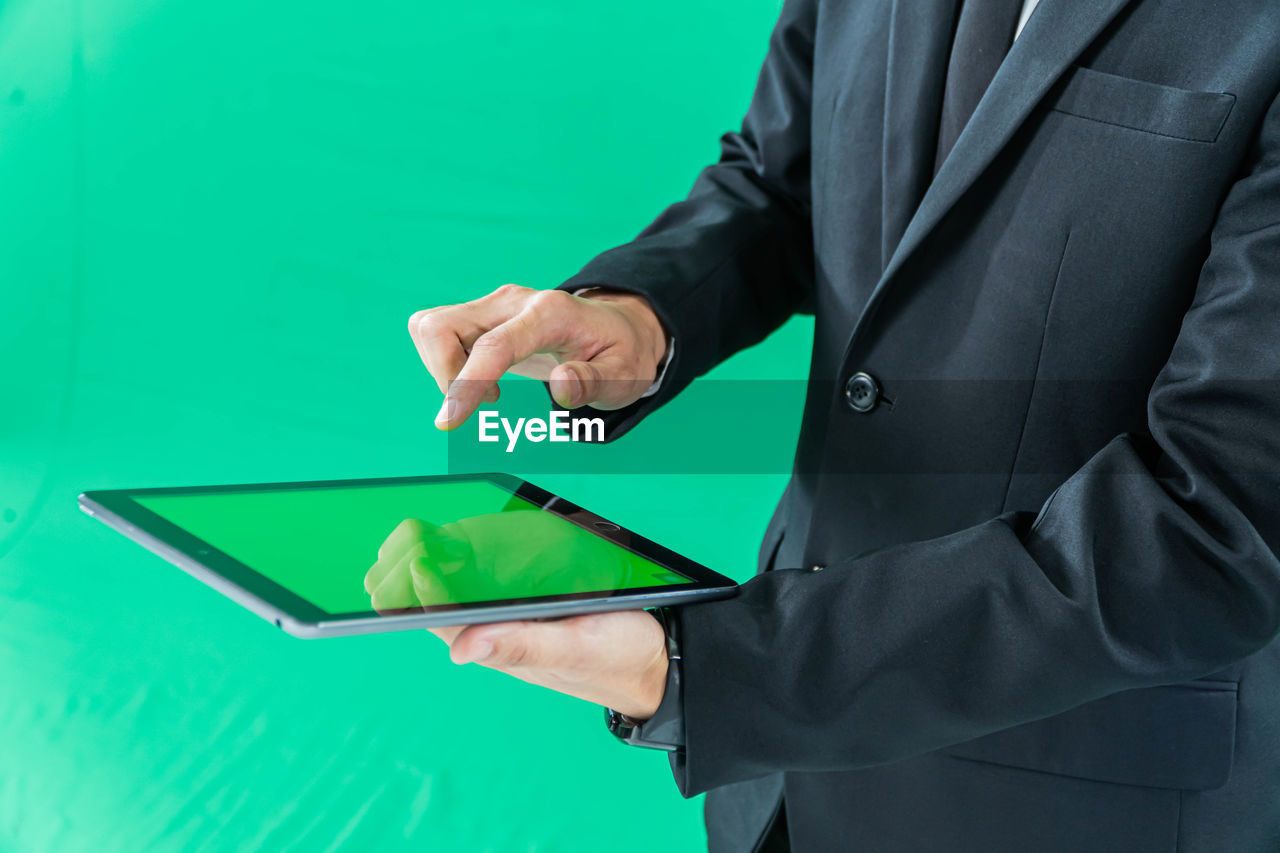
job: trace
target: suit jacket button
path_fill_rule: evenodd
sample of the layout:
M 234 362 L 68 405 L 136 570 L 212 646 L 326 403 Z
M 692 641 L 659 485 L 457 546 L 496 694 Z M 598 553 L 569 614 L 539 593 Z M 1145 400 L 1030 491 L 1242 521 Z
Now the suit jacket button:
M 851 408 L 858 413 L 865 413 L 870 411 L 874 408 L 880 397 L 880 388 L 874 377 L 865 372 L 857 372 L 848 379 L 845 388 L 845 394 L 846 400 Z

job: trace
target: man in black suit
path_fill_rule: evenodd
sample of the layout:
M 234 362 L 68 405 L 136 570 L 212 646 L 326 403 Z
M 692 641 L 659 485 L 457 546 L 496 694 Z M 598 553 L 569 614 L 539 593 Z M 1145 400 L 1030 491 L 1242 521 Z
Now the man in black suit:
M 458 662 L 474 660 L 609 706 L 626 737 L 673 746 L 672 767 L 684 795 L 704 793 L 712 848 L 895 851 L 1280 851 L 1280 258 L 1280 4 L 1266 0 L 787 0 L 741 132 L 724 136 L 722 158 L 633 242 L 600 255 L 557 292 L 507 287 L 476 302 L 416 313 L 409 324 L 426 365 L 448 395 L 437 424 L 457 427 L 509 368 L 546 379 L 561 405 L 605 409 L 616 436 L 730 354 L 759 341 L 797 311 L 816 315 L 810 383 L 794 474 L 764 538 L 759 574 L 733 599 L 688 608 L 668 621 L 682 655 L 670 661 L 659 622 L 639 612 L 441 632 Z

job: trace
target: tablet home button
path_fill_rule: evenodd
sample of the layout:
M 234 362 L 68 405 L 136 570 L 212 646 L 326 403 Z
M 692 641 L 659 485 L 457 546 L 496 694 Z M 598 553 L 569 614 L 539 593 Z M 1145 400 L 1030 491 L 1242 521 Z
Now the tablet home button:
M 602 532 L 616 532 L 621 529 L 618 525 L 604 521 L 598 521 L 593 523 L 594 528 Z

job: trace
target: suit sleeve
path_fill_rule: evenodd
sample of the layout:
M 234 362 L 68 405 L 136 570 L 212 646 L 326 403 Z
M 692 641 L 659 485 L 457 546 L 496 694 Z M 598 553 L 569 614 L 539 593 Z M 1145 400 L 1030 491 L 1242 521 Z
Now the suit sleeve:
M 583 410 L 583 414 L 606 417 L 609 438 L 614 438 L 683 389 L 693 379 L 737 351 L 757 343 L 807 304 L 812 292 L 813 242 L 810 215 L 810 113 L 815 3 L 811 0 L 787 0 L 775 27 L 752 101 L 741 130 L 721 137 L 721 159 L 701 172 L 687 198 L 669 207 L 633 241 L 596 257 L 560 288 L 572 291 L 595 285 L 645 295 L 678 346 L 659 393 L 617 412 L 605 413 Z
M 686 748 L 674 764 L 685 795 L 774 772 L 852 769 L 904 759 L 1048 716 L 1122 690 L 1184 681 L 1216 672 L 1264 647 L 1280 632 L 1280 341 L 1280 107 L 1278 101 L 1264 120 L 1241 175 L 1224 199 L 1211 235 L 1211 247 L 1170 357 L 1148 393 L 1146 433 L 1117 436 L 1063 483 L 1036 515 L 1015 512 L 938 539 L 907 544 L 831 565 L 825 571 L 781 570 L 756 577 L 733 599 L 685 608 L 682 614 Z

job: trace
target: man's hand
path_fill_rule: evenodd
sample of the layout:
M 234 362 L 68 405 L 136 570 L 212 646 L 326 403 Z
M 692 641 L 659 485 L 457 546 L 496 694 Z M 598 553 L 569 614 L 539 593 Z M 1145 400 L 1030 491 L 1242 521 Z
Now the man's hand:
M 548 382 L 555 401 L 568 409 L 589 404 L 604 411 L 622 408 L 636 400 L 652 385 L 667 348 L 666 334 L 650 305 L 642 296 L 594 289 L 582 298 L 562 291 L 540 291 L 508 284 L 473 302 L 434 308 L 412 314 L 408 328 L 422 360 L 446 397 L 434 423 L 446 431 L 457 427 L 483 402 L 497 400 L 497 380 L 507 371 Z
M 531 595 L 607 589 L 626 583 L 629 569 L 619 550 L 594 536 L 582 535 L 545 512 L 530 510 L 481 515 L 439 526 L 415 518 L 402 521 L 379 548 L 378 559 L 365 576 L 364 585 L 377 612 Z M 640 610 L 587 615 L 554 621 L 522 621 L 432 630 L 452 648 L 452 659 L 458 663 L 477 662 L 530 682 L 610 707 L 638 720 L 650 718 L 663 697 L 668 666 L 664 632 L 656 619 Z
M 452 660 L 459 664 L 475 662 L 524 680 L 613 709 L 639 721 L 647 720 L 657 709 L 663 697 L 668 665 L 665 636 L 659 621 L 643 611 L 623 611 L 571 617 L 552 621 L 521 621 L 431 630 L 449 645 Z

